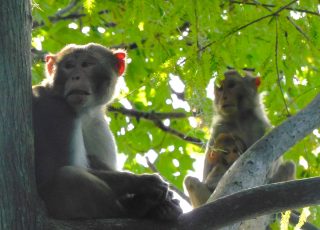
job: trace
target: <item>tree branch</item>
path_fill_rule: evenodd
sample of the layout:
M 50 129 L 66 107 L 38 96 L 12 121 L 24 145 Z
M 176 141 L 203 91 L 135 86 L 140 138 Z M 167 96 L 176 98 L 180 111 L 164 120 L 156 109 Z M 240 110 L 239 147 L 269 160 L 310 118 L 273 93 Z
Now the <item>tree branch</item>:
M 287 19 L 295 28 L 306 40 L 310 42 L 311 40 L 303 30 L 293 21 L 291 17 L 288 16 L 286 17 Z
M 73 0 L 68 6 L 62 9 L 58 10 L 56 14 L 55 13 L 55 17 L 59 18 L 60 17 L 64 14 L 68 12 L 76 6 L 79 1 L 80 0 Z
M 316 204 L 320 204 L 320 177 L 273 184 L 271 184 L 247 190 L 228 196 L 219 199 L 214 202 L 203 206 L 180 216 L 177 222 L 172 222 L 132 219 L 112 219 L 77 221 L 64 221 L 48 219 L 45 229 L 50 230 L 95 230 L 102 229 L 125 230 L 129 229 L 134 230 L 148 229 L 167 230 L 175 229 L 182 230 L 203 230 L 216 229 L 235 222 L 256 217 L 262 215 L 276 213 L 290 209 L 299 208 Z
M 167 119 L 187 118 L 186 117 L 188 116 L 184 113 L 166 113 L 148 112 L 144 112 L 131 109 L 127 109 L 123 107 L 115 108 L 117 107 L 109 106 L 107 111 L 113 112 L 117 112 L 130 117 L 134 117 L 139 121 L 141 118 L 152 121 L 156 126 L 165 132 L 169 133 L 178 137 L 183 140 L 190 142 L 201 147 L 205 146 L 205 143 L 203 142 L 198 138 L 192 137 L 185 134 L 169 127 L 164 125 L 162 121 L 162 120 Z
M 81 18 L 87 16 L 87 14 L 83 13 L 70 13 L 70 14 L 65 16 L 61 16 L 62 14 L 58 11 L 55 16 L 49 16 L 48 18 L 51 23 L 53 23 L 64 20 L 73 20 Z M 45 25 L 44 21 L 39 21 L 41 22 L 35 21 L 33 21 L 33 25 L 32 28 L 34 29 L 38 27 L 44 26 Z M 97 13 L 100 15 L 109 13 L 109 10 L 102 10 Z M 113 23 L 109 25 L 115 26 L 115 24 Z M 69 6 L 65 8 L 66 10 Z M 66 12 L 61 12 L 64 13 Z
M 123 107 L 120 107 L 108 106 L 108 111 L 111 112 L 117 112 L 130 117 L 134 117 L 138 120 L 142 118 L 148 120 L 154 121 L 167 119 L 171 119 L 186 118 L 187 116 L 186 114 L 181 112 L 173 113 L 163 113 L 151 111 L 152 112 L 147 112 L 139 111 L 132 109 L 127 109 Z
M 264 16 L 256 19 L 244 25 L 234 29 L 229 32 L 220 39 L 221 40 L 223 40 L 232 35 L 240 31 L 241 30 L 246 28 L 250 26 L 267 18 L 272 17 L 278 14 L 297 1 L 298 0 L 294 0 L 289 3 L 281 7 L 277 10 L 274 12 Z M 212 45 L 218 42 L 219 41 L 213 41 L 204 46 L 197 52 L 202 51 L 206 49 Z
M 290 209 L 294 209 L 317 204 L 320 204 L 320 193 L 318 192 L 320 188 L 320 177 L 305 179 L 266 185 L 236 193 L 232 195 L 220 198 L 214 202 L 201 207 L 181 216 L 179 219 L 179 229 L 199 230 L 216 229 L 236 222 L 242 220 L 250 219 L 258 216 L 276 213 Z
M 230 3 L 235 4 L 251 5 L 254 6 L 262 6 L 268 8 L 273 8 L 278 6 L 271 4 L 267 4 L 259 3 L 255 2 L 241 1 L 230 0 Z M 298 8 L 293 8 L 288 6 L 284 8 L 286 10 L 299 12 L 304 13 L 310 14 L 318 16 L 320 16 L 320 14 L 317 12 L 307 10 Z
M 166 132 L 176 136 L 185 141 L 191 142 L 193 144 L 201 147 L 205 146 L 205 143 L 200 140 L 200 139 L 193 137 L 187 135 L 183 133 L 169 127 L 164 125 L 162 121 L 160 120 L 158 120 L 153 121 L 155 125 L 161 129 L 162 130 Z
M 288 117 L 292 115 L 290 114 L 286 100 L 284 96 L 284 93 L 281 84 L 280 72 L 279 71 L 278 55 L 279 47 L 278 49 L 279 38 L 278 40 L 279 35 L 278 28 L 278 18 L 276 18 L 276 22 L 275 43 L 275 64 L 278 81 L 277 79 L 278 88 L 279 87 L 282 98 L 283 101 L 286 109 L 287 115 Z

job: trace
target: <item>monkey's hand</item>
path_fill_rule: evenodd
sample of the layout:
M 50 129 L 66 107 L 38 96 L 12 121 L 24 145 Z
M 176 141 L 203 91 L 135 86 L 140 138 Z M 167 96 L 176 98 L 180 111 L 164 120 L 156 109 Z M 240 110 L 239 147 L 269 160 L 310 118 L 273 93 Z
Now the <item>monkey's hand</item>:
M 168 184 L 161 179 L 159 175 L 153 174 L 143 174 L 145 175 L 141 175 L 137 178 L 139 179 L 137 183 L 136 190 L 136 194 L 140 194 L 150 198 L 154 200 L 158 200 L 161 201 L 166 199 L 168 195 Z
M 157 206 L 156 206 L 153 208 L 147 213 L 147 217 L 161 220 L 172 221 L 177 220 L 180 215 L 182 214 L 182 209 L 181 209 L 179 200 L 175 199 L 173 199 L 173 193 L 174 192 L 170 191 L 168 193 L 167 199 L 165 200 Z
M 133 196 L 125 199 L 122 202 L 129 212 L 131 216 L 135 217 L 148 218 L 158 219 L 163 220 L 175 220 L 179 217 L 182 212 L 182 210 L 179 205 L 179 201 L 173 198 L 173 193 L 168 190 L 168 184 L 163 181 L 158 175 L 146 175 L 137 175 L 136 187 Z

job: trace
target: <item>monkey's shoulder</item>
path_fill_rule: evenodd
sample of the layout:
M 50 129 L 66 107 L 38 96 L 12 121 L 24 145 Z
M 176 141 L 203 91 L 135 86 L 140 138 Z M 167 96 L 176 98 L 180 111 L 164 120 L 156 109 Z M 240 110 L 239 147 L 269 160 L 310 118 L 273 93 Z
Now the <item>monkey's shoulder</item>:
M 49 96 L 50 94 L 49 89 L 48 91 L 48 87 L 40 85 L 36 85 L 32 87 L 32 90 L 33 98 L 36 99 Z

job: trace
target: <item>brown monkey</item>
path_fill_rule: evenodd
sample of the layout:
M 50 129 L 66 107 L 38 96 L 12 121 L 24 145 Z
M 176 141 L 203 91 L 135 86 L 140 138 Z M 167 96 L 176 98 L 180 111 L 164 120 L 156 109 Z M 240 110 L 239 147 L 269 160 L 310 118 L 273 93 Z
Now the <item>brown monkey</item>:
M 217 168 L 210 161 L 210 156 L 212 153 L 212 146 L 215 150 L 215 145 L 219 143 L 219 136 L 224 133 L 234 136 L 243 144 L 238 148 L 238 152 L 243 152 L 254 143 L 263 136 L 266 131 L 270 126 L 268 121 L 264 114 L 261 106 L 259 102 L 259 97 L 257 89 L 260 84 L 260 78 L 255 78 L 248 71 L 243 78 L 236 70 L 229 70 L 224 73 L 225 79 L 221 82 L 220 86 L 215 85 L 214 94 L 215 95 L 214 104 L 216 114 L 213 119 L 212 130 L 211 136 L 207 146 L 203 175 L 203 181 L 208 188 L 207 182 L 211 183 L 210 188 L 214 189 L 219 180 L 226 170 L 221 170 L 221 165 Z M 293 178 L 295 165 L 291 162 L 282 165 L 281 159 L 275 163 L 268 176 L 271 181 L 287 180 Z M 186 186 L 197 188 L 196 183 L 193 179 L 186 180 L 188 185 Z M 197 197 L 197 191 L 192 191 L 188 190 L 190 197 Z M 198 197 L 198 200 L 206 200 L 208 198 Z M 203 187 L 200 188 L 201 193 L 203 193 Z M 224 149 L 228 147 L 223 144 Z M 220 173 L 220 177 L 216 175 Z
M 228 169 L 235 161 L 247 148 L 243 141 L 239 138 L 229 133 L 221 133 L 215 141 L 214 146 L 209 146 L 206 156 L 206 162 L 209 169 L 209 174 L 204 178 L 202 183 L 196 178 L 189 176 L 185 179 L 185 185 L 189 194 L 191 202 L 193 207 L 198 207 L 205 203 L 208 199 L 222 177 Z
M 177 201 L 172 198 L 172 193 L 168 191 L 168 186 L 157 175 L 136 175 L 129 173 L 116 171 L 116 145 L 112 134 L 105 119 L 104 112 L 105 107 L 112 99 L 118 77 L 124 74 L 126 54 L 123 50 L 112 51 L 100 45 L 91 43 L 86 45 L 68 45 L 55 55 L 47 55 L 46 60 L 47 79 L 41 84 L 33 88 L 33 120 L 34 126 L 36 175 L 38 191 L 46 206 L 49 214 L 55 218 L 65 219 L 88 218 L 135 217 L 146 217 L 171 220 L 176 218 L 182 213 Z

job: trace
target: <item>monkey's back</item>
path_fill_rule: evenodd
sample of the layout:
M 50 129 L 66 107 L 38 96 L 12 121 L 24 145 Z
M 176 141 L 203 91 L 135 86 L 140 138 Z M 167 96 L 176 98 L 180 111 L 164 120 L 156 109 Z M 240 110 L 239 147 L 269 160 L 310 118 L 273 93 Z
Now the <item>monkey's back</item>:
M 51 95 L 47 90 L 47 89 L 41 86 L 35 86 L 33 89 L 33 117 L 35 153 L 35 160 L 37 180 L 38 186 L 49 180 L 58 168 L 69 164 L 70 160 L 66 157 L 70 155 L 70 144 L 73 133 L 69 130 L 73 130 L 76 123 L 76 115 L 66 103 L 58 97 Z

